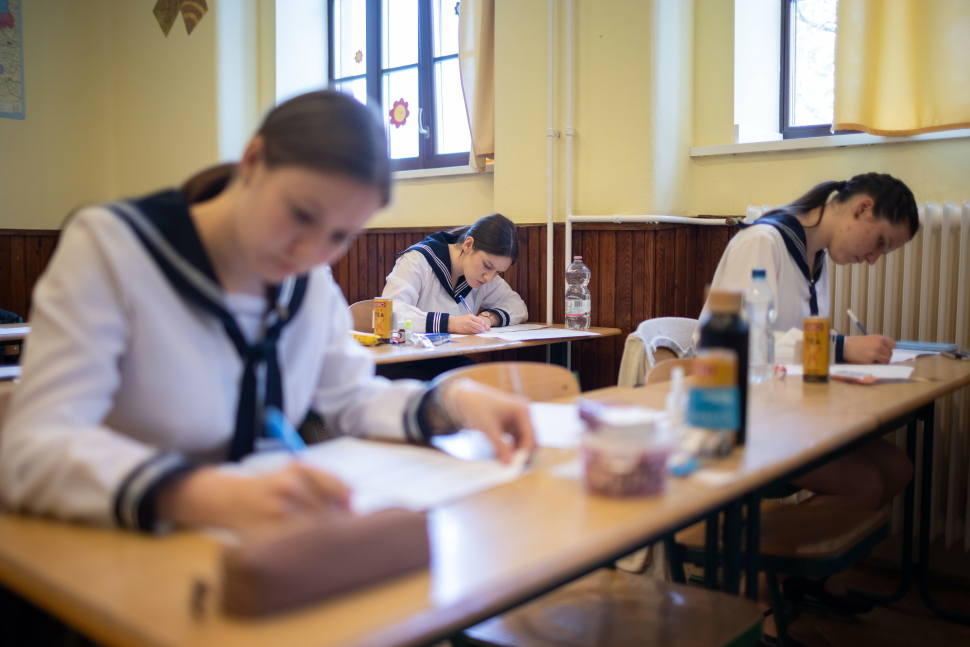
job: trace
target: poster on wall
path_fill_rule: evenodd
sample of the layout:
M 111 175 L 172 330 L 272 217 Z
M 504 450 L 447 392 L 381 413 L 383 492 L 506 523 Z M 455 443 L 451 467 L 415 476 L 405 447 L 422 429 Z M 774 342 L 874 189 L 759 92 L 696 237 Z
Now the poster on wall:
M 24 119 L 25 115 L 22 32 L 21 9 L 21 0 L 0 0 L 0 117 L 18 119 Z

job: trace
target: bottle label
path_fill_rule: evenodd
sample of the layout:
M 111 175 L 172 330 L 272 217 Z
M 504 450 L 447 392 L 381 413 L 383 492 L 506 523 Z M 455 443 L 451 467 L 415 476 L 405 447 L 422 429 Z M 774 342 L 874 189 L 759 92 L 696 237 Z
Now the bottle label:
M 582 301 L 567 302 L 565 308 L 565 315 L 568 317 L 573 317 L 588 316 L 591 312 L 591 299 L 587 299 Z
M 740 395 L 739 390 L 736 386 L 691 389 L 688 397 L 687 416 L 687 423 L 692 426 L 710 429 L 731 430 L 737 430 L 740 426 Z

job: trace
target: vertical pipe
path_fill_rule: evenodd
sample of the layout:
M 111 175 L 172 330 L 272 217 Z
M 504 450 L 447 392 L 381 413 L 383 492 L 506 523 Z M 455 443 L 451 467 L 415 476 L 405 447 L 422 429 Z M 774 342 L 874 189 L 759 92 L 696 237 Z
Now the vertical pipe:
M 554 257 L 554 139 L 556 134 L 554 128 L 554 19 L 555 15 L 554 6 L 555 0 L 548 0 L 548 53 L 547 64 L 548 68 L 547 113 L 547 212 L 546 251 L 547 255 L 546 272 L 546 288 L 545 311 L 546 323 L 553 324 L 553 273 L 555 269 Z
M 572 262 L 571 218 L 573 214 L 573 138 L 574 134 L 573 119 L 573 0 L 566 0 L 565 35 L 565 123 L 564 131 L 565 138 L 565 214 L 566 218 L 565 233 L 565 268 Z

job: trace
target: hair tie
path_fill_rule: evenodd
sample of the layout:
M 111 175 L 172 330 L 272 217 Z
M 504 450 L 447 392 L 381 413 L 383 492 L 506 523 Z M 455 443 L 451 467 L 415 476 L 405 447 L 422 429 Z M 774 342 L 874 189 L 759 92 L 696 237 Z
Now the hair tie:
M 841 192 L 845 190 L 847 187 L 849 183 L 848 181 L 839 181 L 837 184 L 837 191 Z

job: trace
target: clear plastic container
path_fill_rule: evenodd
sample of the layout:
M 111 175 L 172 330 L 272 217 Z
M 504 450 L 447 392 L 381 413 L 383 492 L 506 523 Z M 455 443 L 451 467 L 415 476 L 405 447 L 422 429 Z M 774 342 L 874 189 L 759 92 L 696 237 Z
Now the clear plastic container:
M 590 327 L 591 319 L 591 297 L 588 286 L 591 276 L 590 270 L 583 262 L 581 256 L 574 256 L 573 261 L 567 269 L 565 279 L 566 284 L 565 301 L 565 322 L 567 329 L 586 330 Z
M 775 300 L 766 278 L 766 270 L 755 268 L 752 272 L 752 281 L 744 295 L 744 309 L 749 328 L 749 364 L 748 379 L 750 383 L 758 383 L 772 378 L 774 369 L 774 338 L 772 326 L 775 316 Z
M 597 412 L 597 421 L 582 437 L 581 448 L 585 485 L 588 492 L 605 496 L 620 497 L 654 495 L 664 492 L 667 476 L 667 462 L 672 450 L 672 445 L 665 415 L 660 412 L 639 407 L 607 407 Z

